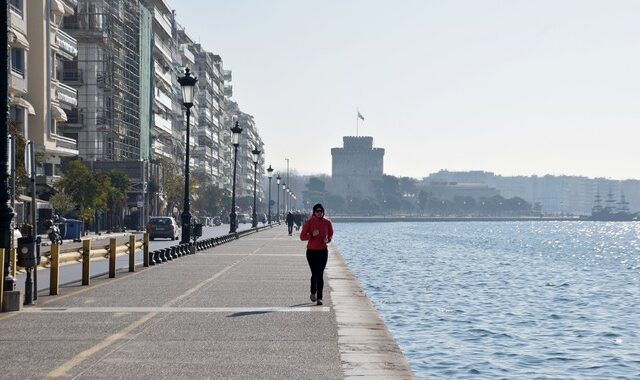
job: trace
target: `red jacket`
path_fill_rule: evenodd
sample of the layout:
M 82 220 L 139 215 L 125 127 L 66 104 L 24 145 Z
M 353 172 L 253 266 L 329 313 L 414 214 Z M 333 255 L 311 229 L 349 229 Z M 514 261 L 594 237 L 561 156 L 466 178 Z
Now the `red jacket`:
M 331 221 L 323 217 L 319 218 L 314 215 L 304 223 L 302 230 L 300 234 L 300 239 L 304 241 L 308 241 L 307 248 L 313 250 L 318 250 L 327 249 L 327 244 L 323 241 L 326 237 L 330 242 L 333 235 L 333 230 Z M 313 231 L 318 229 L 319 233 L 317 236 L 313 236 Z

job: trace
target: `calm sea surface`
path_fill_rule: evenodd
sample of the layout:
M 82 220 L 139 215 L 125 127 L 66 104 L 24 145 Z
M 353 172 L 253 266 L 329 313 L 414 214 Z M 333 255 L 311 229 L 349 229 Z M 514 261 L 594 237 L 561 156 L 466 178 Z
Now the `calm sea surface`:
M 463 223 L 336 223 L 334 242 L 399 344 L 419 378 L 462 379 L 640 379 L 640 223 L 564 222 L 467 222 Z

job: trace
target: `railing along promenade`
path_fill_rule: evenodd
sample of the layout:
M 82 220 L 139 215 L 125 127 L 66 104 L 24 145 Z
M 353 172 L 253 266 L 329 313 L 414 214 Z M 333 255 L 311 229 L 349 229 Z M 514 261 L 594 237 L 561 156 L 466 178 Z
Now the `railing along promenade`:
M 198 240 L 192 243 L 179 244 L 166 248 L 150 251 L 148 232 L 141 235 L 130 234 L 128 243 L 117 245 L 117 238 L 110 238 L 108 245 L 93 246 L 91 240 L 82 240 L 82 248 L 64 248 L 60 245 L 56 244 L 51 245 L 50 251 L 43 254 L 39 267 L 50 268 L 50 278 L 49 295 L 57 295 L 59 291 L 59 269 L 61 265 L 72 264 L 82 262 L 82 271 L 81 284 L 85 286 L 90 285 L 91 273 L 91 264 L 92 260 L 109 259 L 109 265 L 108 278 L 116 278 L 116 257 L 128 255 L 129 259 L 128 272 L 134 272 L 136 265 L 136 254 L 142 251 L 143 267 L 153 266 L 172 261 L 186 255 L 194 254 L 198 251 L 215 247 L 253 233 L 279 225 L 279 221 L 274 223 L 216 237 Z M 16 249 L 10 251 L 12 274 L 15 278 L 16 271 L 24 269 L 17 266 Z M 0 263 L 4 258 L 4 250 L 0 248 Z M 0 278 L 4 278 L 3 268 L 0 266 Z M 2 305 L 3 292 L 0 291 L 0 305 Z

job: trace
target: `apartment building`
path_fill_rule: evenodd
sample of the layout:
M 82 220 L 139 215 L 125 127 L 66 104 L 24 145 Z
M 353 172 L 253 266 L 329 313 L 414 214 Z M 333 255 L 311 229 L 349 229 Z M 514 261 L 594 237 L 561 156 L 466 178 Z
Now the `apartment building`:
M 36 164 L 36 178 L 38 197 L 47 199 L 52 191 L 51 187 L 60 172 L 60 166 L 63 158 L 77 156 L 76 140 L 64 137 L 60 132 L 59 125 L 67 120 L 67 114 L 77 103 L 77 91 L 65 83 L 60 70 L 63 63 L 74 59 L 77 55 L 77 41 L 60 29 L 63 17 L 74 14 L 75 0 L 59 0 L 55 1 L 35 0 L 10 0 L 9 5 L 9 29 L 10 67 L 9 78 L 10 114 L 10 131 L 19 134 L 35 143 L 37 152 L 42 153 Z

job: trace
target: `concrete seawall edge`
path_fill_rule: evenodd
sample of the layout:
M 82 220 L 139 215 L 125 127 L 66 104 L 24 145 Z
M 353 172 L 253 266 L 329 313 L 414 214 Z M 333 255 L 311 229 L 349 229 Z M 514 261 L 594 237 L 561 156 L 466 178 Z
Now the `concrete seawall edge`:
M 329 248 L 330 257 L 327 267 L 327 273 L 338 330 L 338 344 L 345 378 L 358 377 L 380 377 L 398 379 L 416 379 L 406 359 L 389 330 L 382 320 L 338 250 L 331 244 Z

